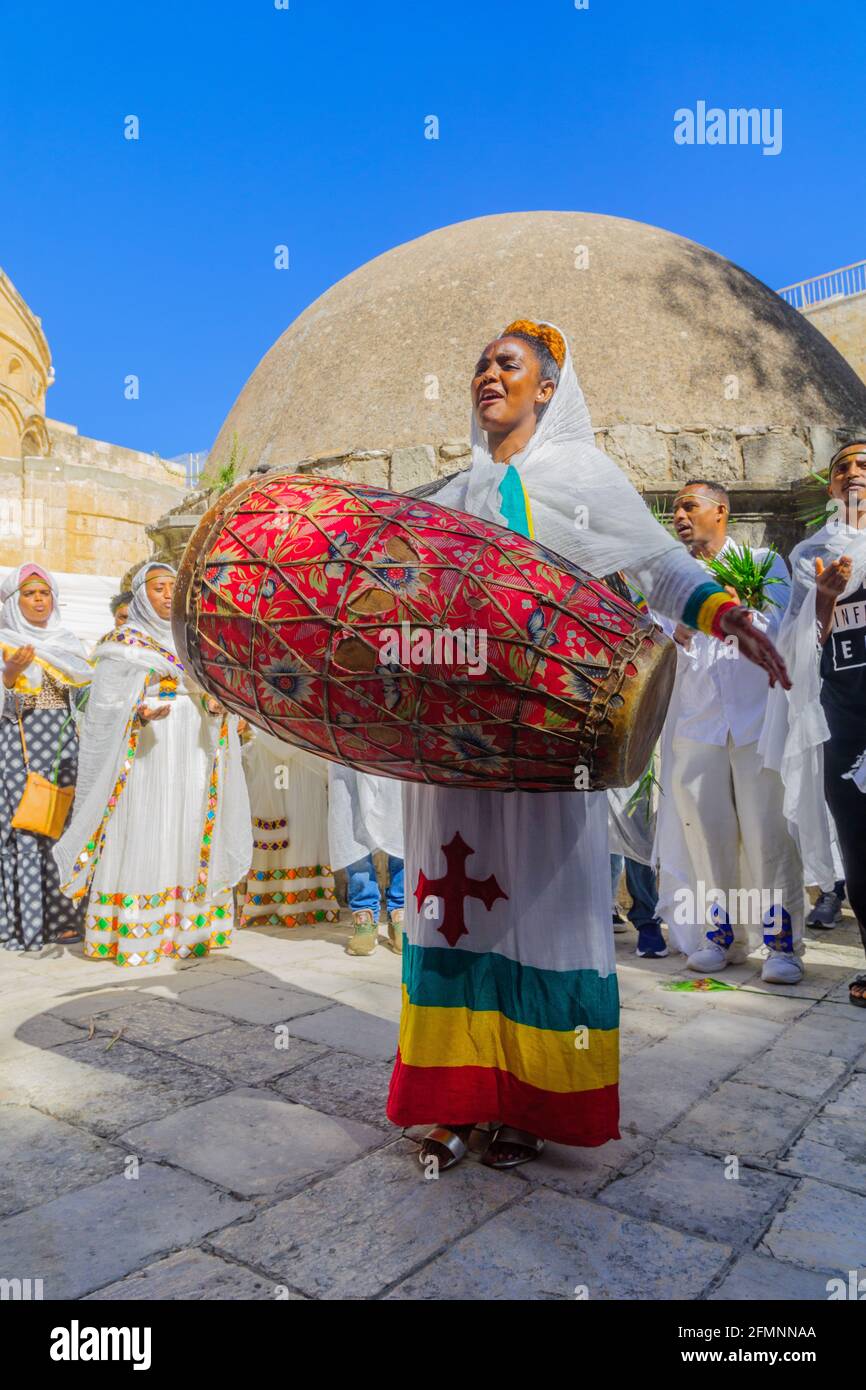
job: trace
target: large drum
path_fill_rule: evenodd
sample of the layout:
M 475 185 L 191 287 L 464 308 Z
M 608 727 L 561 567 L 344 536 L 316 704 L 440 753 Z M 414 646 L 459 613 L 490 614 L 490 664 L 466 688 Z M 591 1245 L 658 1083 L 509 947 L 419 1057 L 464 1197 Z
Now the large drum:
M 673 681 L 676 656 L 671 641 L 627 600 L 531 539 L 428 500 L 319 476 L 274 473 L 247 478 L 221 497 L 202 518 L 184 554 L 175 593 L 174 627 L 179 653 L 206 689 L 252 723 L 313 753 L 373 774 L 457 787 L 549 791 L 626 786 L 642 775 L 661 729 Z

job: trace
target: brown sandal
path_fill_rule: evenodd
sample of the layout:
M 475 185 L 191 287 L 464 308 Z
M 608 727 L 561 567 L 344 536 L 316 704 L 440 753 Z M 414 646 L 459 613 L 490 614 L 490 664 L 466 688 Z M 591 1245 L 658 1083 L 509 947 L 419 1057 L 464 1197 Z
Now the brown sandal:
M 430 1130 L 422 1142 L 418 1155 L 419 1162 L 425 1167 L 431 1158 L 436 1160 L 439 1172 L 443 1172 L 457 1165 L 465 1156 L 468 1151 L 468 1140 L 474 1126 L 470 1125 L 437 1126 Z
M 849 986 L 849 1002 L 853 1005 L 859 1007 L 866 1007 L 866 974 L 855 977 Z M 854 995 L 855 988 L 861 992 Z

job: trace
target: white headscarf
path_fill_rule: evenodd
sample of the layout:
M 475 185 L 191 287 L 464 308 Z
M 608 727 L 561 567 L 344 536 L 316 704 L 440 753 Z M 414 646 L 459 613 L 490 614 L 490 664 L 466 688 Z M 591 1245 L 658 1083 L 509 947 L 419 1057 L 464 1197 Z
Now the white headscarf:
M 557 329 L 567 348 L 556 389 L 525 448 L 508 461 L 515 466 L 530 498 L 535 531 L 541 542 L 599 578 L 622 569 L 631 573 L 665 555 L 683 551 L 679 541 L 660 525 L 622 470 L 596 446 L 589 412 L 575 372 L 566 337 Z M 436 494 L 436 502 L 459 507 L 473 514 L 506 525 L 500 509 L 499 491 L 505 468 L 493 460 L 485 432 L 479 427 L 473 413 L 471 429 L 472 463 L 460 490 L 462 500 L 450 500 L 457 479 Z
M 59 672 L 70 685 L 85 686 L 92 680 L 93 671 L 81 640 L 60 619 L 58 608 L 58 588 L 54 577 L 40 566 L 30 563 L 19 566 L 9 574 L 0 586 L 0 643 L 7 647 L 17 649 L 29 645 L 35 649 L 36 659 L 23 672 L 24 681 L 32 690 L 41 688 L 43 676 L 41 662 Z M 21 612 L 20 591 L 22 584 L 34 577 L 43 580 L 50 588 L 53 599 L 52 609 L 45 626 L 38 626 L 28 621 Z
M 153 561 L 147 563 L 140 568 L 132 580 L 132 599 L 129 606 L 128 620 L 124 626 L 143 631 L 155 639 L 165 649 L 176 655 L 176 651 L 171 622 L 158 616 L 147 594 L 146 583 L 148 576 L 156 570 L 166 571 L 175 577 L 176 571 L 164 561 Z

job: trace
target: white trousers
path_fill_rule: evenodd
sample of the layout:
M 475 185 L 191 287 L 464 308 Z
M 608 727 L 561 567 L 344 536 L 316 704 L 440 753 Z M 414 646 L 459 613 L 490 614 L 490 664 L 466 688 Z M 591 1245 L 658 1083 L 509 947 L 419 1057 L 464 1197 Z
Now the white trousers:
M 791 939 L 795 952 L 801 953 L 805 911 L 803 873 L 798 849 L 791 836 L 783 812 L 784 788 L 779 774 L 763 767 L 754 742 L 737 748 L 729 734 L 726 746 L 716 746 L 674 736 L 672 743 L 673 763 L 672 792 L 692 866 L 697 904 L 695 921 L 704 921 L 700 894 L 719 890 L 732 937 L 728 943 L 745 947 L 749 942 L 749 927 L 777 949 L 785 949 L 787 933 L 778 931 L 784 919 L 779 906 L 790 919 Z M 723 944 L 712 923 L 707 926 L 707 935 Z M 770 919 L 767 932 L 767 912 L 775 905 L 777 910 Z

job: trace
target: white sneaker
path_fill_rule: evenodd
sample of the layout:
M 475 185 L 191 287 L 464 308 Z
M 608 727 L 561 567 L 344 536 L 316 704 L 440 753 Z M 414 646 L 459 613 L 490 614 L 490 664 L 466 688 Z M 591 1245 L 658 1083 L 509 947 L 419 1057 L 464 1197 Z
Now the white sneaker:
M 764 982 L 782 985 L 795 984 L 800 982 L 804 976 L 804 968 L 799 958 L 793 954 L 778 952 L 772 952 L 765 961 L 762 968 L 761 977 Z
M 734 946 L 727 951 L 715 943 L 709 943 L 704 947 L 700 948 L 688 957 L 686 964 L 688 969 L 703 973 L 716 973 L 723 970 L 728 966 L 742 963 L 746 956 Z

